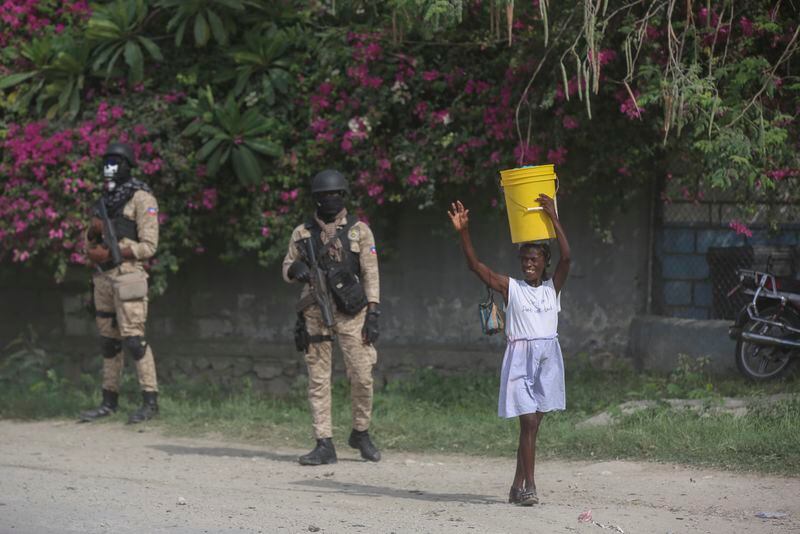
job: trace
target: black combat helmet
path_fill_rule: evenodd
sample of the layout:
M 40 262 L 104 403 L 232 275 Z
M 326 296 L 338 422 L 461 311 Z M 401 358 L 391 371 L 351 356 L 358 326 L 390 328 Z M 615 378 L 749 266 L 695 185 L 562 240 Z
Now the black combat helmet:
M 131 146 L 125 143 L 114 142 L 114 143 L 109 144 L 103 156 L 106 157 L 112 155 L 123 157 L 131 168 L 136 166 L 136 161 L 134 152 Z
M 336 170 L 327 169 L 320 172 L 314 176 L 311 182 L 311 194 L 333 191 L 343 191 L 349 193 L 349 186 L 347 181 L 343 174 Z

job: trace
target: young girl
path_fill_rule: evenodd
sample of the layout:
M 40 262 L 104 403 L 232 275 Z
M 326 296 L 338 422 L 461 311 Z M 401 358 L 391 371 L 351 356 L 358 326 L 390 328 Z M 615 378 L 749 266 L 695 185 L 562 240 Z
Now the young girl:
M 550 260 L 550 245 L 539 243 L 524 243 L 519 249 L 523 280 L 513 279 L 495 272 L 477 259 L 468 230 L 468 211 L 459 200 L 451 205 L 450 218 L 455 229 L 459 232 L 461 244 L 469 267 L 485 284 L 502 294 L 506 303 L 506 327 L 507 345 L 502 366 L 498 408 L 498 416 L 506 418 L 519 417 L 520 427 L 516 470 L 509 496 L 509 503 L 528 506 L 538 503 L 534 477 L 535 445 L 539 426 L 545 412 L 565 409 L 565 395 L 563 359 L 557 336 L 558 313 L 560 309 L 560 292 L 568 275 L 570 264 L 570 248 L 556 213 L 553 199 L 542 194 L 537 200 L 551 219 L 556 233 L 560 250 L 560 258 L 552 278 L 548 278 L 546 270 Z

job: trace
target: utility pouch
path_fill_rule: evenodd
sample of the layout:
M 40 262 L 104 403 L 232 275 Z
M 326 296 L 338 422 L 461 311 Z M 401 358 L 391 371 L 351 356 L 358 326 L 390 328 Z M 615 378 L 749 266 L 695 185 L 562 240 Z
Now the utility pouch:
M 505 325 L 505 318 L 503 306 L 498 306 L 494 301 L 494 296 L 492 290 L 487 285 L 487 300 L 479 304 L 478 308 L 482 331 L 486 335 L 493 335 L 504 331 Z
M 327 270 L 327 277 L 328 287 L 338 310 L 347 315 L 354 316 L 364 308 L 367 304 L 367 299 L 362 285 L 357 277 L 343 264 L 334 264 Z
M 298 352 L 307 352 L 310 344 L 309 334 L 307 330 L 305 318 L 303 313 L 298 313 L 294 330 L 294 339 L 296 348 Z
M 117 299 L 124 302 L 144 299 L 148 293 L 147 275 L 143 272 L 132 272 L 116 276 L 113 281 L 113 286 Z

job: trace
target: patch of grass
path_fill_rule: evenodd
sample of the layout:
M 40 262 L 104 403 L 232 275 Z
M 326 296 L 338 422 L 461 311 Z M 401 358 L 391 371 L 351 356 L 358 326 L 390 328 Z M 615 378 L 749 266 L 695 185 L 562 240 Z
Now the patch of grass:
M 722 379 L 709 377 L 701 364 L 684 359 L 671 376 L 639 374 L 623 368 L 601 372 L 590 365 L 587 358 L 579 356 L 567 361 L 567 411 L 545 416 L 538 443 L 539 457 L 601 460 L 620 458 L 672 462 L 793 475 L 800 473 L 800 380 L 755 384 L 733 377 Z M 503 420 L 495 416 L 499 378 L 493 374 L 440 375 L 431 370 L 420 370 L 414 377 L 389 384 L 375 393 L 373 435 L 381 448 L 395 451 L 444 452 L 513 457 L 519 428 L 515 420 Z M 214 434 L 271 447 L 286 446 L 306 448 L 312 444 L 309 412 L 302 382 L 287 397 L 275 398 L 255 392 L 246 382 L 236 391 L 184 382 L 164 386 L 160 399 L 161 415 L 154 423 L 169 432 L 184 435 Z M 0 360 L 0 417 L 21 419 L 70 418 L 99 402 L 99 383 L 85 375 L 77 386 L 60 377 L 57 357 L 23 348 Z M 755 407 L 746 417 L 671 409 L 665 405 L 614 418 L 616 423 L 608 427 L 580 428 L 576 424 L 595 414 L 629 400 L 681 397 L 702 398 L 713 404 L 724 396 L 753 397 L 780 392 L 796 393 L 788 400 Z M 349 387 L 341 380 L 333 386 L 334 438 L 343 445 L 350 428 Z M 127 372 L 123 388 L 122 410 L 107 421 L 124 422 L 125 412 L 140 403 L 134 376 Z

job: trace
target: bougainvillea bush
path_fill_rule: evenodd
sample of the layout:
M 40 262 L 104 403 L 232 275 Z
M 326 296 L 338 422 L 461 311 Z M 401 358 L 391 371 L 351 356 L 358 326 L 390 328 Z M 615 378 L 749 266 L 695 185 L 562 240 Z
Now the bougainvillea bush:
M 154 188 L 161 204 L 162 245 L 150 267 L 162 291 L 166 277 L 191 255 L 214 254 L 230 260 L 251 254 L 265 265 L 282 256 L 287 237 L 309 203 L 306 186 L 311 175 L 328 166 L 342 169 L 352 181 L 354 210 L 379 228 L 412 210 L 441 209 L 454 197 L 468 198 L 473 208 L 503 212 L 497 170 L 521 165 L 555 163 L 562 181 L 559 195 L 581 191 L 594 201 L 589 215 L 598 228 L 649 184 L 663 190 L 664 199 L 700 200 L 720 192 L 749 200 L 777 197 L 796 201 L 798 89 L 795 75 L 799 17 L 791 6 L 764 1 L 696 3 L 667 0 L 627 3 L 586 1 L 574 3 L 427 0 L 306 2 L 123 0 L 93 3 L 44 0 L 4 0 L 0 17 L 1 160 L 0 261 L 48 265 L 57 278 L 83 262 L 80 240 L 88 208 L 99 192 L 99 156 L 111 139 L 131 141 L 140 161 L 137 173 Z M 746 221 L 736 221 L 738 231 L 748 232 Z

